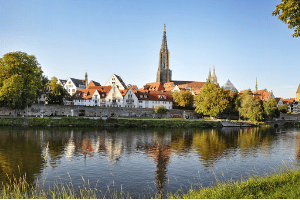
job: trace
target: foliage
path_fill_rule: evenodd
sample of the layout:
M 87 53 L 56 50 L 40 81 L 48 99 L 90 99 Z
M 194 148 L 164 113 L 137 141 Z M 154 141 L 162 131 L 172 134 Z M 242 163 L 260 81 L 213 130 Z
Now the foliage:
M 163 114 L 169 111 L 167 110 L 169 109 L 167 109 L 162 105 L 158 106 L 157 105 L 154 109 L 155 114 L 156 113 Z
M 278 118 L 280 115 L 279 109 L 277 107 L 277 103 L 275 99 L 271 98 L 270 101 L 266 102 L 264 105 L 264 110 L 266 117 L 273 119 L 271 118 Z
M 49 82 L 50 90 L 48 101 L 48 104 L 61 104 L 62 106 L 63 102 L 64 98 L 69 95 L 68 94 L 67 91 L 59 84 L 57 83 L 58 79 L 54 76 L 55 77 L 52 77 L 50 84 Z
M 247 93 L 241 96 L 243 97 L 240 100 L 240 105 L 239 109 L 240 115 L 251 120 L 257 121 L 263 119 L 263 113 L 262 102 L 259 98 L 255 98 Z
M 198 113 L 203 113 L 204 115 L 217 116 L 224 112 L 229 106 L 228 94 L 224 93 L 226 92 L 215 85 L 210 83 L 211 82 L 207 82 L 200 91 L 196 98 L 196 107 L 195 112 Z
M 280 112 L 285 113 L 287 113 L 288 109 L 288 106 L 285 104 L 282 105 L 278 107 L 280 108 L 278 108 Z
M 279 19 L 286 24 L 288 24 L 288 28 L 290 29 L 294 29 L 294 34 L 291 36 L 295 37 L 299 37 L 300 35 L 300 1 L 298 0 L 282 0 L 282 2 L 276 6 L 275 11 L 272 12 L 272 16 L 277 16 L 278 14 L 278 19 Z
M 237 90 L 235 92 L 231 91 L 225 91 L 225 92 L 228 96 L 229 106 L 227 108 L 227 113 L 231 113 L 237 110 L 236 105 L 237 99 L 239 98 L 239 94 Z
M 191 109 L 193 106 L 193 102 L 194 98 L 191 92 L 184 90 L 180 90 L 179 92 L 175 92 L 172 94 L 173 98 L 174 105 L 173 103 L 174 108 L 185 109 Z
M 41 93 L 47 82 L 47 79 L 43 75 L 40 65 L 37 61 L 35 56 L 22 52 L 18 51 L 5 54 L 0 60 L 0 106 L 8 107 L 14 109 L 24 109 L 28 105 L 30 106 L 38 97 Z

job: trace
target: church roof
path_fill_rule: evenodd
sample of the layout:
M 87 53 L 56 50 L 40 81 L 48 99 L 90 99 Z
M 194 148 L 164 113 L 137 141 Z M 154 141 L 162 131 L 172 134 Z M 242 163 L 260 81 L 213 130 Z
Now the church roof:
M 236 91 L 236 90 L 235 86 L 231 83 L 232 82 L 228 79 L 226 83 L 223 85 L 223 89 L 226 90 L 230 90 L 234 92 Z

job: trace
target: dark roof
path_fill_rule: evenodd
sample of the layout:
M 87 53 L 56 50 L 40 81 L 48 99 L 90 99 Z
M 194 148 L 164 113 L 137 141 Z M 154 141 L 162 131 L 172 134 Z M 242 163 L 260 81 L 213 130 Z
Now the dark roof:
M 74 78 L 70 78 L 73 83 L 74 83 L 76 87 L 79 87 L 79 85 L 84 85 L 85 87 L 85 80 L 76 79 Z
M 120 82 L 125 89 L 127 88 L 126 84 L 124 82 L 121 77 L 115 74 L 114 74 Z

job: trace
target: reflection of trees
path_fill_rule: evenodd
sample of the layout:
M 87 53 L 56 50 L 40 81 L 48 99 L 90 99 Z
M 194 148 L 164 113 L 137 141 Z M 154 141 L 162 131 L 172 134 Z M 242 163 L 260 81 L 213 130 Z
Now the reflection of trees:
M 0 182 L 8 183 L 8 178 L 15 178 L 18 180 L 26 174 L 26 181 L 31 184 L 35 179 L 36 176 L 40 173 L 44 163 L 44 159 L 42 157 L 42 149 L 39 144 L 35 134 L 31 134 L 31 131 L 27 130 L 22 130 L 12 129 L 12 131 L 6 131 L 8 130 L 7 126 L 0 131 Z
M 295 152 L 296 158 L 299 162 L 300 158 L 300 134 L 299 132 L 296 136 L 295 147 Z
M 193 146 L 198 153 L 201 159 L 205 162 L 205 166 L 211 166 L 224 152 L 226 150 L 231 146 L 230 141 L 226 140 L 225 136 L 224 134 L 220 134 L 219 130 L 212 129 L 208 130 L 206 129 L 201 131 L 197 131 L 194 135 L 194 139 Z
M 154 161 L 156 165 L 156 175 L 155 177 L 157 181 L 157 188 L 158 192 L 157 193 L 159 197 L 163 197 L 164 193 L 164 189 L 165 185 L 164 184 L 167 179 L 166 175 L 167 171 L 167 166 L 171 153 L 171 147 L 170 142 L 164 133 L 159 133 L 155 132 L 154 135 L 154 140 L 155 144 L 150 145 L 146 145 L 145 149 L 150 155 L 154 157 Z
M 240 129 L 239 133 L 238 134 L 238 143 L 241 153 L 242 156 L 247 154 L 250 153 L 255 153 L 259 148 L 260 147 L 263 153 L 267 153 L 270 151 L 270 147 L 274 139 L 270 133 L 269 135 L 270 129 L 258 128 L 249 128 L 247 129 Z
M 182 131 L 178 133 L 174 132 L 172 135 L 172 151 L 180 155 L 189 152 L 191 147 L 193 143 L 193 132 L 195 131 L 189 130 L 191 131 L 186 130 L 182 130 Z

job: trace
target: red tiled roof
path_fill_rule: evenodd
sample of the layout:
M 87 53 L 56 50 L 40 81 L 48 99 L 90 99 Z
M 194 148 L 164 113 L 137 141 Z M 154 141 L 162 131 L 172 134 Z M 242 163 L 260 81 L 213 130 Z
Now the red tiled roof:
M 107 93 L 111 90 L 112 86 L 92 86 L 88 89 L 95 89 L 102 92 Z
M 254 93 L 254 97 L 257 97 L 261 99 L 261 100 L 266 102 L 267 100 L 268 102 L 269 97 L 271 93 L 272 92 L 268 92 L 267 89 L 263 89 L 265 90 L 259 90 L 255 92 Z
M 195 88 L 200 89 L 207 83 L 205 82 L 192 82 L 187 84 L 189 88 Z
M 290 105 L 293 104 L 294 100 L 295 102 L 295 98 L 290 98 L 292 99 L 284 99 L 283 101 L 285 105 L 287 103 L 287 101 Z
M 146 83 L 146 85 L 144 87 L 145 90 L 150 90 L 159 91 L 164 90 L 164 88 L 161 82 L 155 82 L 151 83 Z
M 91 87 L 96 86 L 101 86 L 101 84 L 95 81 L 91 80 L 87 87 L 85 88 L 88 89 Z

